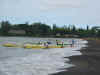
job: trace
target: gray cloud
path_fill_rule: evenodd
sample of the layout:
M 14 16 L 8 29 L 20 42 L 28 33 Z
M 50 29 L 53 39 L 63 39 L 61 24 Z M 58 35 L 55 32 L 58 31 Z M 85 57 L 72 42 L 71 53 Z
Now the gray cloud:
M 51 1 L 45 0 L 44 3 L 45 3 L 45 7 L 46 5 L 48 9 L 48 7 L 51 8 L 76 8 L 82 6 L 82 0 L 49 0 Z

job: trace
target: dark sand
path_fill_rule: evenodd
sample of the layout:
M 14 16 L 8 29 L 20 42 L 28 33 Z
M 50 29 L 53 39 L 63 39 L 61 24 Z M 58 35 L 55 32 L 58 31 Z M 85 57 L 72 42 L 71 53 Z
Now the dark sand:
M 71 63 L 77 66 L 66 69 L 66 71 L 62 72 L 60 72 L 52 75 L 100 75 L 100 41 L 96 40 L 88 40 L 88 47 L 84 48 L 83 48 L 79 51 L 83 54 L 81 55 L 73 56 L 69 57 L 70 61 L 69 63 Z

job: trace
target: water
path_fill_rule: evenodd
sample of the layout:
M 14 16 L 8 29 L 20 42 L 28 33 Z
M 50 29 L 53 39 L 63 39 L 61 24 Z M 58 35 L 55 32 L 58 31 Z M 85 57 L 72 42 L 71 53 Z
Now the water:
M 62 71 L 64 71 L 64 68 L 67 68 L 75 65 L 71 64 L 65 63 L 65 61 L 69 61 L 69 59 L 65 59 L 64 57 L 68 57 L 74 55 L 80 55 L 82 54 L 78 51 L 75 50 L 78 50 L 83 47 L 85 47 L 85 43 L 87 43 L 87 42 L 80 39 L 73 39 L 77 42 L 76 43 L 75 47 L 71 48 L 72 47 L 62 48 L 45 49 L 32 49 L 16 48 L 11 48 L 3 47 L 2 44 L 4 43 L 11 42 L 16 43 L 21 45 L 25 43 L 31 43 L 39 41 L 45 42 L 43 41 L 50 41 L 54 44 L 55 44 L 55 40 L 57 39 L 65 42 L 66 43 L 71 43 L 71 41 L 72 39 L 55 38 L 37 38 L 21 37 L 0 37 L 0 75 L 46 75 Z

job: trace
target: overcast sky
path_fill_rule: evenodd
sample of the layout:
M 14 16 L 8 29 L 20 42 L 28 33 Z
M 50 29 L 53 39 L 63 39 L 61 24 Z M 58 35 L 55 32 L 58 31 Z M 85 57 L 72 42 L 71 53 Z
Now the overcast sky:
M 4 20 L 8 20 L 12 23 L 23 23 L 27 22 L 31 23 L 36 22 L 40 22 L 48 24 L 56 24 L 60 26 L 62 25 L 69 24 L 75 24 L 79 27 L 86 26 L 87 24 L 91 26 L 95 25 L 99 25 L 100 23 L 100 0 L 0 0 L 0 21 Z

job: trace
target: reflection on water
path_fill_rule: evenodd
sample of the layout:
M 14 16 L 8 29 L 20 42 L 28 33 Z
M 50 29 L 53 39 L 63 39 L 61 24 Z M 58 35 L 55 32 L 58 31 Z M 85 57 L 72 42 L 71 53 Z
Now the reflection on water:
M 2 75 L 3 75 L 3 73 L 7 75 L 47 75 L 53 73 L 62 71 L 63 68 L 67 68 L 73 66 L 72 64 L 64 63 L 65 61 L 69 61 L 69 59 L 65 59 L 62 57 L 68 57 L 72 55 L 78 55 L 82 54 L 78 51 L 74 51 L 78 49 L 79 49 L 84 46 L 83 41 L 78 39 L 75 39 L 77 42 L 76 46 L 72 48 L 68 47 L 69 48 L 60 48 L 44 49 L 30 49 L 18 48 L 14 48 L 2 47 L 2 44 L 8 42 L 14 42 L 18 44 L 31 43 L 37 43 L 39 41 L 43 42 L 45 41 L 49 41 L 53 43 L 54 45 L 56 40 L 57 39 L 63 41 L 67 43 L 71 43 L 71 39 L 55 38 L 37 38 L 21 37 L 0 37 L 1 42 L 0 43 L 0 73 L 2 73 Z

